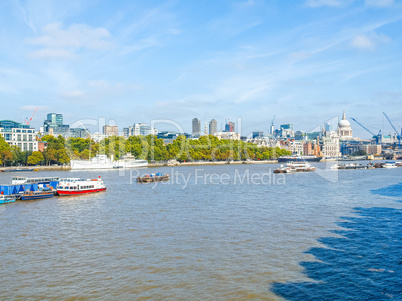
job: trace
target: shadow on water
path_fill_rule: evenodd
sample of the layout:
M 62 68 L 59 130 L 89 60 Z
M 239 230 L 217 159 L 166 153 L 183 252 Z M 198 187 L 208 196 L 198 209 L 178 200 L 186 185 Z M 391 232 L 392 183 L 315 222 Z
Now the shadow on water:
M 310 262 L 302 262 L 301 264 L 305 269 L 305 274 L 315 282 L 297 282 L 277 283 L 273 284 L 271 290 L 277 295 L 289 300 L 402 300 L 402 210 L 398 209 L 373 207 L 374 208 L 354 208 L 359 217 L 345 218 L 343 222 L 337 223 L 346 230 L 337 230 L 332 232 L 342 236 L 342 238 L 328 237 L 319 239 L 327 248 L 313 248 L 306 252 L 314 255 L 318 261 Z M 402 197 L 402 184 L 395 185 L 371 192 L 379 195 Z

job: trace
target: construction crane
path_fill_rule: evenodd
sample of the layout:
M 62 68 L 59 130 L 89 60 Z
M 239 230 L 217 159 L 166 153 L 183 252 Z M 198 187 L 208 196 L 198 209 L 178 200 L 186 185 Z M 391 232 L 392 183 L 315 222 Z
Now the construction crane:
M 377 136 L 375 134 L 359 122 L 355 119 L 351 117 L 351 119 L 357 123 L 359 125 L 373 136 Z
M 27 117 L 25 120 L 26 125 L 29 125 L 33 118 L 38 108 L 39 107 L 36 107 L 30 119 L 29 118 L 29 121 Z
M 387 113 L 383 112 L 384 115 L 394 130 L 397 136 L 397 137 L 399 144 L 399 149 L 401 149 L 401 142 L 402 128 L 401 131 L 401 135 L 400 133 L 399 135 L 397 130 L 389 118 L 386 114 Z

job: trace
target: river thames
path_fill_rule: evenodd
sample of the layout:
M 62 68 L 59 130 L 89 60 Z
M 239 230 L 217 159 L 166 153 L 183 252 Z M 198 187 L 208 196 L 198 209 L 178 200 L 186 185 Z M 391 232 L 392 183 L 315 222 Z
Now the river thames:
M 33 177 L 46 176 L 93 178 L 101 176 L 107 186 L 107 192 L 82 196 L 62 197 L 0 205 L 1 300 L 284 300 L 402 300 L 401 281 L 402 234 L 401 230 L 402 168 L 363 170 L 323 170 L 329 164 L 317 163 L 318 172 L 290 174 L 271 174 L 277 164 L 236 165 L 171 167 L 139 169 L 140 175 L 157 171 L 172 174 L 170 182 L 153 184 L 138 184 L 133 181 L 137 174 L 136 170 L 34 172 L 17 174 Z M 0 183 L 10 183 L 13 173 L 0 173 Z

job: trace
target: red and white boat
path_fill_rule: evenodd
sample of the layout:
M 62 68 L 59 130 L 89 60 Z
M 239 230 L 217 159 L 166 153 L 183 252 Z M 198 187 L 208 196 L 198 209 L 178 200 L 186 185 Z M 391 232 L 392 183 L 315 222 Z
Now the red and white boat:
M 106 187 L 103 181 L 100 176 L 96 179 L 86 179 L 88 180 L 77 178 L 68 178 L 60 179 L 59 185 L 57 187 L 57 192 L 60 196 L 71 195 L 75 195 L 100 192 L 106 191 Z

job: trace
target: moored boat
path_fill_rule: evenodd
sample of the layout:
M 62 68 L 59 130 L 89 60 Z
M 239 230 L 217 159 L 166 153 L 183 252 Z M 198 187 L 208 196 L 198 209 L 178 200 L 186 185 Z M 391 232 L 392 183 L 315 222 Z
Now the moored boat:
M 318 162 L 323 158 L 312 155 L 293 155 L 291 156 L 282 156 L 278 158 L 278 162 Z
M 33 168 L 17 168 L 13 169 L 11 168 L 7 168 L 9 169 L 4 169 L 1 171 L 6 172 L 26 172 L 35 171 L 35 169 Z
M 302 172 L 306 172 L 315 171 L 316 169 L 316 167 L 312 166 L 307 162 L 288 162 L 286 165 L 286 166 L 281 165 L 281 167 L 277 169 L 274 170 L 274 173 L 287 173 Z
M 132 168 L 145 167 L 149 164 L 147 160 L 135 159 L 134 157 L 127 155 L 122 157 L 122 160 L 114 161 L 112 155 L 110 159 L 105 155 L 97 155 L 89 160 L 71 160 L 70 162 L 72 170 L 78 170 L 101 169 L 105 169 L 128 168 Z
M 384 164 L 383 162 L 382 168 L 388 168 L 388 169 L 392 168 L 396 168 L 398 167 L 395 162 L 385 162 Z
M 57 192 L 60 196 L 75 195 L 93 193 L 99 192 L 106 191 L 106 186 L 100 176 L 96 179 L 89 179 L 69 178 L 61 179 L 57 188 Z
M 367 169 L 367 166 L 361 165 L 363 164 L 355 163 L 336 163 L 329 168 L 334 169 Z
M 12 184 L 35 184 L 33 183 L 40 184 L 49 184 L 52 182 L 57 182 L 61 179 L 58 177 L 40 177 L 32 178 L 20 176 L 14 176 L 16 177 L 12 177 Z
M 140 183 L 146 183 L 163 181 L 167 181 L 170 179 L 170 175 L 161 173 L 158 172 L 158 173 L 151 174 L 140 177 L 137 177 L 137 182 Z
M 54 195 L 53 191 L 49 190 L 42 190 L 40 191 L 26 191 L 22 194 L 21 199 L 21 200 L 25 201 L 29 200 L 33 200 L 49 198 L 53 197 Z
M 0 195 L 0 204 L 2 204 L 11 203 L 16 201 L 16 197 L 12 196 Z

